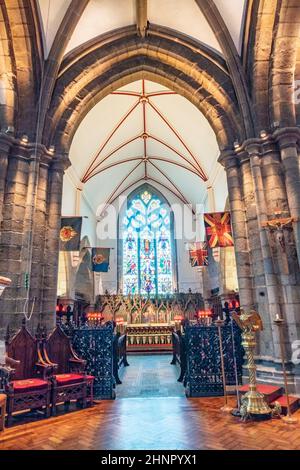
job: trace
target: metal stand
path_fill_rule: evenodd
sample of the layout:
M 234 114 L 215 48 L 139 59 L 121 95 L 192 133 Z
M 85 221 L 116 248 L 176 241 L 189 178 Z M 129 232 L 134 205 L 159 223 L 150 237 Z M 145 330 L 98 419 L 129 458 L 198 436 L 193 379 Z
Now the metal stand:
M 282 419 L 285 423 L 290 424 L 295 424 L 298 422 L 297 418 L 293 417 L 291 412 L 288 391 L 288 387 L 286 370 L 285 363 L 285 355 L 284 348 L 283 333 L 282 328 L 284 324 L 284 320 L 277 315 L 275 321 L 274 319 L 274 324 L 278 327 L 279 337 L 281 355 L 282 367 L 284 382 L 286 399 L 287 401 L 287 416 L 284 416 Z
M 235 378 L 236 388 L 237 404 L 239 410 L 240 408 L 240 402 L 239 385 L 238 378 L 237 365 L 235 349 L 235 343 L 233 325 L 233 319 L 232 317 L 230 322 L 231 326 L 231 332 L 232 340 L 233 356 L 234 362 Z
M 271 419 L 272 411 L 266 402 L 263 394 L 262 394 L 257 391 L 256 373 L 256 367 L 254 357 L 254 353 L 256 345 L 256 340 L 255 333 L 262 330 L 263 328 L 262 320 L 257 312 L 253 310 L 248 314 L 243 311 L 241 315 L 233 314 L 234 319 L 242 330 L 242 344 L 246 352 L 247 366 L 249 373 L 249 390 L 242 399 L 242 403 L 240 409 L 240 414 L 244 420 L 249 418 L 258 419 Z
M 226 379 L 224 363 L 223 347 L 222 342 L 222 335 L 221 328 L 224 324 L 224 320 L 221 320 L 219 316 L 218 318 L 215 322 L 215 326 L 216 325 L 218 329 L 219 343 L 220 354 L 221 364 L 222 375 L 224 394 L 224 404 L 221 408 L 221 411 L 224 412 L 230 413 L 233 409 L 228 403 L 228 399 L 226 387 Z

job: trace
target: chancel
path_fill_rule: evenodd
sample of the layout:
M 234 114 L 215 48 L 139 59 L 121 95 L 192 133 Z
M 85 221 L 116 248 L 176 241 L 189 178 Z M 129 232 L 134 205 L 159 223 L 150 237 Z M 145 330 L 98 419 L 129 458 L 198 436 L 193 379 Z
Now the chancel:
M 297 449 L 300 445 L 300 379 L 299 356 L 300 326 L 300 2 L 279 0 L 1 0 L 0 5 L 0 450 L 97 450 L 102 464 L 135 466 L 138 457 L 125 455 L 127 450 L 244 449 Z

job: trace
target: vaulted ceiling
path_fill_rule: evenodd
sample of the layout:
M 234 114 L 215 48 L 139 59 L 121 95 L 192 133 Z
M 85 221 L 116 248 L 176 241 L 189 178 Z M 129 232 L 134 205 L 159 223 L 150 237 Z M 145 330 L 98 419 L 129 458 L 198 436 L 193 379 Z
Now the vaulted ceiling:
M 139 80 L 115 91 L 96 104 L 83 120 L 75 134 L 69 155 L 73 166 L 67 171 L 75 185 L 82 189 L 94 211 L 100 203 L 114 201 L 119 195 L 146 180 L 160 189 L 174 195 L 183 202 L 195 205 L 204 201 L 208 186 L 213 186 L 216 176 L 220 170 L 220 166 L 217 162 L 218 154 L 218 147 L 215 135 L 208 122 L 198 109 L 183 97 L 164 87 L 148 80 Z M 207 20 L 200 1 L 185 0 L 88 0 L 64 51 L 65 56 L 90 40 L 116 29 L 131 25 L 139 25 L 137 3 L 146 5 L 146 19 L 150 24 L 167 27 L 191 37 L 221 56 L 223 48 L 218 31 L 214 31 Z M 39 0 L 40 12 L 44 43 L 44 56 L 48 57 L 58 31 L 68 10 L 72 6 L 71 0 Z M 215 0 L 214 5 L 221 15 L 238 54 L 240 54 L 246 0 Z M 225 205 L 226 191 L 226 184 L 223 190 Z
M 186 99 L 162 86 L 147 80 L 139 80 L 112 93 L 95 106 L 81 123 L 74 137 L 70 152 L 70 156 L 73 166 L 70 170 L 78 186 L 84 188 L 95 209 L 100 202 L 113 202 L 118 195 L 142 181 L 146 180 L 164 190 L 171 192 L 184 203 L 196 204 L 202 201 L 206 189 L 209 176 L 215 171 L 218 149 L 215 135 L 204 116 Z
M 211 28 L 197 4 L 195 0 L 148 0 L 147 17 L 150 24 L 156 24 L 168 27 L 181 32 L 198 40 L 217 51 L 221 54 L 222 46 L 219 42 L 217 34 Z M 65 51 L 67 53 L 89 40 L 109 31 L 125 26 L 136 24 L 136 17 L 135 0 L 90 0 L 78 22 Z M 45 48 L 45 55 L 48 55 L 59 27 L 72 0 L 38 0 L 41 14 Z M 238 51 L 241 51 L 241 35 L 243 24 L 243 19 L 246 0 L 216 0 L 214 2 L 225 22 Z

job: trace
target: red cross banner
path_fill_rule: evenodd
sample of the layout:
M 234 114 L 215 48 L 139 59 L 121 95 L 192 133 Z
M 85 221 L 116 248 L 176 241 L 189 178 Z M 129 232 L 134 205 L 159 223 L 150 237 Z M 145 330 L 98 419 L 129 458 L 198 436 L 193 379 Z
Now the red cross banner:
M 207 246 L 206 242 L 201 242 L 199 243 L 195 243 L 193 249 L 189 251 L 190 258 L 190 262 L 192 267 L 196 267 L 207 266 L 208 264 L 208 257 Z
M 208 244 L 210 248 L 221 247 L 229 247 L 234 245 L 232 234 L 230 212 L 217 212 L 215 213 L 208 213 L 204 214 L 204 220 L 206 233 Z

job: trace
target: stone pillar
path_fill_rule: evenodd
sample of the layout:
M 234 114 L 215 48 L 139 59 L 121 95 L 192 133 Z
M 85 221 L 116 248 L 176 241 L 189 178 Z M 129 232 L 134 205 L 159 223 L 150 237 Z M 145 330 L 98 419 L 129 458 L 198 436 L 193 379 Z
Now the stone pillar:
M 5 133 L 0 132 L 0 233 L 1 231 L 1 226 L 3 218 L 3 213 L 2 215 L 4 199 L 5 191 L 5 186 L 7 173 L 8 161 L 8 157 L 9 151 L 13 143 L 13 137 Z
M 298 147 L 300 140 L 300 130 L 297 128 L 293 129 L 282 129 L 274 133 L 274 137 L 278 142 L 280 148 L 282 164 L 284 169 L 285 175 L 286 190 L 291 217 L 295 219 L 293 226 L 299 264 L 300 266 L 300 189 L 300 175 L 299 158 Z
M 245 216 L 245 208 L 244 204 L 240 171 L 239 162 L 235 154 L 228 152 L 223 152 L 220 157 L 219 160 L 225 167 L 227 178 L 229 197 L 229 201 L 232 220 L 232 225 L 235 247 L 236 262 L 238 278 L 240 299 L 242 307 L 246 309 L 253 308 L 254 304 L 252 276 L 247 231 Z
M 6 182 L 3 205 L 3 215 L 2 228 L 0 242 L 0 271 L 2 275 L 9 277 L 12 281 L 11 287 L 5 290 L 0 299 L 0 334 L 2 335 L 8 323 L 14 328 L 20 327 L 25 305 L 24 289 L 22 289 L 23 275 L 22 255 L 23 237 L 29 167 L 28 164 L 28 150 L 27 145 L 16 141 L 10 151 L 7 170 Z
M 24 264 L 24 270 L 29 270 L 30 276 L 30 287 L 28 293 L 29 300 L 28 307 L 26 314 L 28 318 L 31 314 L 31 321 L 30 325 L 33 331 L 42 317 L 42 294 L 41 281 L 44 271 L 45 231 L 47 213 L 48 191 L 48 175 L 51 156 L 47 151 L 45 147 L 40 145 L 40 146 L 33 148 L 33 152 L 30 165 L 33 165 L 32 172 L 35 173 L 35 178 L 30 179 L 28 187 L 31 194 L 27 199 L 27 223 L 24 230 L 24 237 L 29 243 L 25 247 L 26 251 L 23 258 Z M 34 158 L 37 162 L 34 171 Z
M 271 245 L 269 237 L 268 228 L 261 225 L 268 220 L 268 211 L 266 203 L 265 188 L 261 169 L 263 157 L 260 155 L 261 147 L 257 142 L 247 143 L 246 148 L 250 158 L 250 164 L 253 180 L 253 184 L 256 206 L 258 229 L 262 258 L 264 273 L 266 297 L 264 300 L 265 306 L 263 313 L 264 331 L 261 336 L 261 340 L 265 343 L 261 344 L 262 354 L 265 358 L 270 355 L 279 360 L 280 354 L 278 347 L 278 339 L 277 332 L 273 326 L 273 321 L 277 315 L 281 316 L 282 290 L 275 270 Z M 270 345 L 274 345 L 271 350 Z
M 62 199 L 63 179 L 64 173 L 70 164 L 69 159 L 65 156 L 56 156 L 53 160 L 49 168 L 48 194 L 47 219 L 47 223 L 45 229 L 45 247 L 44 264 L 43 287 L 43 292 L 41 314 L 43 323 L 49 328 L 55 326 L 55 312 L 57 293 L 58 261 L 59 257 L 59 235 L 61 220 L 61 209 Z

